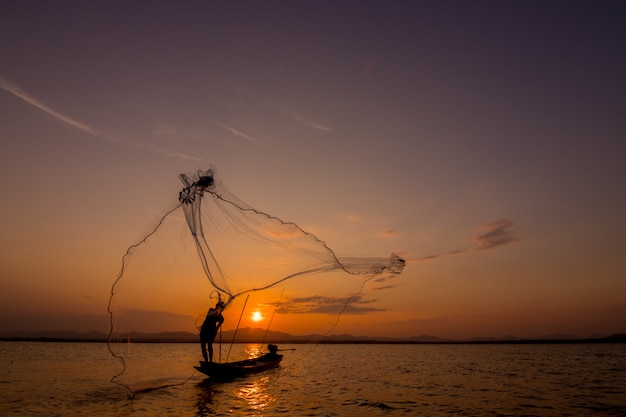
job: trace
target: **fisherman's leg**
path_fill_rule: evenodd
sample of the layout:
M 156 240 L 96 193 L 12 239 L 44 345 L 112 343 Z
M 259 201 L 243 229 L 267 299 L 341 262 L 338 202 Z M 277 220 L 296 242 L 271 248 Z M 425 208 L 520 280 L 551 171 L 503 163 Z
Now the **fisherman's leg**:
M 213 350 L 212 343 L 208 343 L 208 348 L 209 362 L 213 362 Z M 205 360 L 206 362 L 206 358 L 205 356 Z M 206 356 L 206 353 L 205 354 Z
M 201 341 L 201 347 L 202 355 L 204 359 L 205 362 L 208 361 L 206 346 L 206 341 Z

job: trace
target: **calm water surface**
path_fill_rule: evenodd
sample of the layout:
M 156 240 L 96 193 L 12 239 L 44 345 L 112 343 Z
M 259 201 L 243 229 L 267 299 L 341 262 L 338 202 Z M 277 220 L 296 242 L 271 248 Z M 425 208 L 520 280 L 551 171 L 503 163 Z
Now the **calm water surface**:
M 292 352 L 286 352 L 280 368 L 227 383 L 212 383 L 192 369 L 199 356 L 198 346 L 191 344 L 132 344 L 133 358 L 126 381 L 137 391 L 134 399 L 129 399 L 126 389 L 108 381 L 120 368 L 118 362 L 111 358 L 104 343 L 62 343 L 0 342 L 0 416 L 233 416 L 367 416 L 371 415 L 400 416 L 586 416 L 591 415 L 626 416 L 626 346 L 622 344 L 521 345 L 284 345 L 280 348 L 297 348 Z M 252 346 L 235 344 L 232 357 L 243 356 Z

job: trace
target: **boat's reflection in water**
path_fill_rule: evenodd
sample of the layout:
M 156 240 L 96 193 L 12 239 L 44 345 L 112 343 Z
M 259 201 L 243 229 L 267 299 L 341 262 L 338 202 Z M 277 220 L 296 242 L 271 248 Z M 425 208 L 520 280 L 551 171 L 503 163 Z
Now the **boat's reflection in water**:
M 240 412 L 256 414 L 267 409 L 276 399 L 271 393 L 270 387 L 273 370 L 269 370 L 264 373 L 254 374 L 228 382 L 216 382 L 206 379 L 198 384 L 197 417 L 213 416 L 225 410 L 229 413 L 236 413 Z M 257 357 L 264 353 L 263 344 L 248 344 L 246 345 L 238 345 L 242 348 L 231 354 L 230 360 L 238 360 Z
M 213 383 L 212 383 L 207 379 L 196 385 L 197 389 L 198 397 L 196 401 L 197 413 L 196 415 L 199 417 L 211 416 L 216 414 L 213 405 L 214 399 L 213 397 L 219 392 Z

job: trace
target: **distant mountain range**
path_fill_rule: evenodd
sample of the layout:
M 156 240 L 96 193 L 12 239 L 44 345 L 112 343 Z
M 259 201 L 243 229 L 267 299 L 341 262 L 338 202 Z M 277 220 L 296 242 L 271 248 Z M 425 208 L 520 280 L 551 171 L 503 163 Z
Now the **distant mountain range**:
M 231 344 L 234 338 L 236 343 L 258 343 L 262 341 L 269 343 L 441 343 L 537 343 L 560 342 L 564 343 L 583 342 L 611 342 L 626 343 L 626 334 L 620 334 L 583 338 L 571 335 L 552 335 L 535 338 L 519 338 L 511 335 L 500 338 L 482 337 L 460 340 L 447 339 L 426 335 L 403 338 L 356 336 L 346 334 L 325 336 L 316 334 L 297 336 L 282 332 L 270 331 L 266 334 L 266 330 L 258 328 L 241 328 L 236 333 L 232 330 L 225 331 L 215 339 Z M 94 331 L 83 333 L 72 331 L 40 331 L 36 332 L 16 331 L 0 332 L 0 340 L 53 341 L 77 341 L 104 342 L 108 338 L 105 333 Z M 146 342 L 166 342 L 171 343 L 178 342 L 185 343 L 198 342 L 198 335 L 187 332 L 142 333 L 132 332 L 118 339 L 123 342 L 130 340 L 137 343 Z

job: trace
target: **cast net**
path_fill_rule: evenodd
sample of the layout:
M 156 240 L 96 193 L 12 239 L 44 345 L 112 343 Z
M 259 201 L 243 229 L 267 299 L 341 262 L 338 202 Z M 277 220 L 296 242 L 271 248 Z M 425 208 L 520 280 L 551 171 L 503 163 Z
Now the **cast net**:
M 244 203 L 226 189 L 211 169 L 180 175 L 183 186 L 177 202 L 158 220 L 153 228 L 123 255 L 121 271 L 112 285 L 109 305 L 110 321 L 109 350 L 121 363 L 121 371 L 112 377 L 112 381 L 124 386 L 132 393 L 142 388 L 154 386 L 154 381 L 175 382 L 173 376 L 177 371 L 149 363 L 157 353 L 146 353 L 151 347 L 132 342 L 141 341 L 172 341 L 184 338 L 187 333 L 196 334 L 206 312 L 219 298 L 226 303 L 225 322 L 235 326 L 237 311 L 229 317 L 227 311 L 246 295 L 256 298 L 256 308 L 276 308 L 276 299 L 282 299 L 274 325 L 280 322 L 279 316 L 298 315 L 307 318 L 310 332 L 326 333 L 341 314 L 349 313 L 350 301 L 358 298 L 367 280 L 386 274 L 399 274 L 404 269 L 404 260 L 394 254 L 388 257 L 340 257 L 321 239 L 292 222 L 285 221 Z M 196 345 L 188 345 L 189 354 L 180 356 L 180 375 L 187 375 L 199 358 L 200 350 Z

